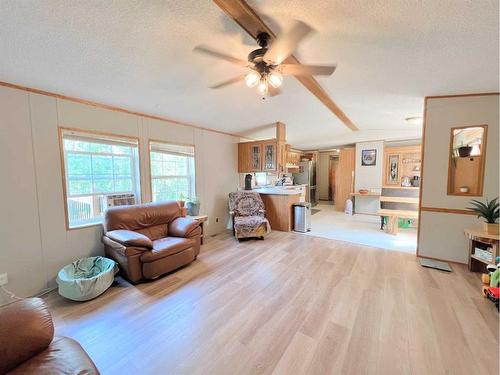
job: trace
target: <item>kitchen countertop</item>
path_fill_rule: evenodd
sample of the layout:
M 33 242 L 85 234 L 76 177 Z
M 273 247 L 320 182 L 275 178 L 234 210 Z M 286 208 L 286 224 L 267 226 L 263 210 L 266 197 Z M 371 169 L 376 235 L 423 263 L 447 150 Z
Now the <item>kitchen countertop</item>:
M 252 190 L 261 194 L 276 195 L 298 195 L 302 193 L 302 187 L 298 185 L 292 186 L 294 185 L 289 185 L 291 186 L 275 186 L 269 187 L 255 188 Z

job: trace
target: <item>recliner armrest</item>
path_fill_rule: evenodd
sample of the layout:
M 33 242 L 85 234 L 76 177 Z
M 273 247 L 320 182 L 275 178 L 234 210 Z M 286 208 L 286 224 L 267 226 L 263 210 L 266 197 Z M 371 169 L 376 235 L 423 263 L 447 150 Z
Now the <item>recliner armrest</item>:
M 105 236 L 112 240 L 117 242 L 125 246 L 142 247 L 150 249 L 154 248 L 153 247 L 153 242 L 147 237 L 137 232 L 132 231 L 128 230 L 114 230 L 105 233 Z
M 168 233 L 169 236 L 178 237 L 185 237 L 183 238 L 195 236 L 201 234 L 201 230 L 196 230 L 200 227 L 200 223 L 196 220 L 184 217 L 178 217 L 169 224 Z
M 0 351 L 1 355 L 0 364 L 0 374 L 4 374 L 15 368 L 24 362 L 44 351 L 50 344 L 53 338 L 54 332 L 54 327 L 50 313 L 44 301 L 40 298 L 24 298 L 0 307 Z

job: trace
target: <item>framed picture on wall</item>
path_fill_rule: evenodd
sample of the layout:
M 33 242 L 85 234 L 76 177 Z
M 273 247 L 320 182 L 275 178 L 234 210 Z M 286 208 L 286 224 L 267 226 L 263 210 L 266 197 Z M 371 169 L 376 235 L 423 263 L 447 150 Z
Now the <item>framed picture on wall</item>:
M 399 155 L 395 154 L 393 155 L 389 155 L 388 160 L 389 167 L 388 184 L 399 184 Z
M 376 149 L 369 149 L 365 150 L 362 150 L 362 154 L 361 163 L 362 166 L 375 166 L 376 164 Z

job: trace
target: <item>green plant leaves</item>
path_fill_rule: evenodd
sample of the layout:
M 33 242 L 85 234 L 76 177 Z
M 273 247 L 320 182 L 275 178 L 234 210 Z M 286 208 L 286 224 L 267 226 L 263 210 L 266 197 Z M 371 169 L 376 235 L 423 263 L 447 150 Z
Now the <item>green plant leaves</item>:
M 477 214 L 478 218 L 483 217 L 487 223 L 494 223 L 498 220 L 499 216 L 499 206 L 498 197 L 497 197 L 490 201 L 486 198 L 486 203 L 476 200 L 471 200 L 470 203 L 473 207 L 467 207 L 467 209 L 471 210 Z

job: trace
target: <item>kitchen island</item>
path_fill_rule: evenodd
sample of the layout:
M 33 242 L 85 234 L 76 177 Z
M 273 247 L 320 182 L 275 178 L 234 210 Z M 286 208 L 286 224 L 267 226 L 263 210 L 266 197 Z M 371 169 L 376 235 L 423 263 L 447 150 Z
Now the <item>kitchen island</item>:
M 294 219 L 293 210 L 293 205 L 302 201 L 303 201 L 304 189 L 302 186 L 274 186 L 272 187 L 257 188 L 252 190 L 259 193 L 264 203 L 266 212 L 265 216 L 269 220 L 272 230 L 285 231 L 290 232 L 293 228 L 293 223 Z

